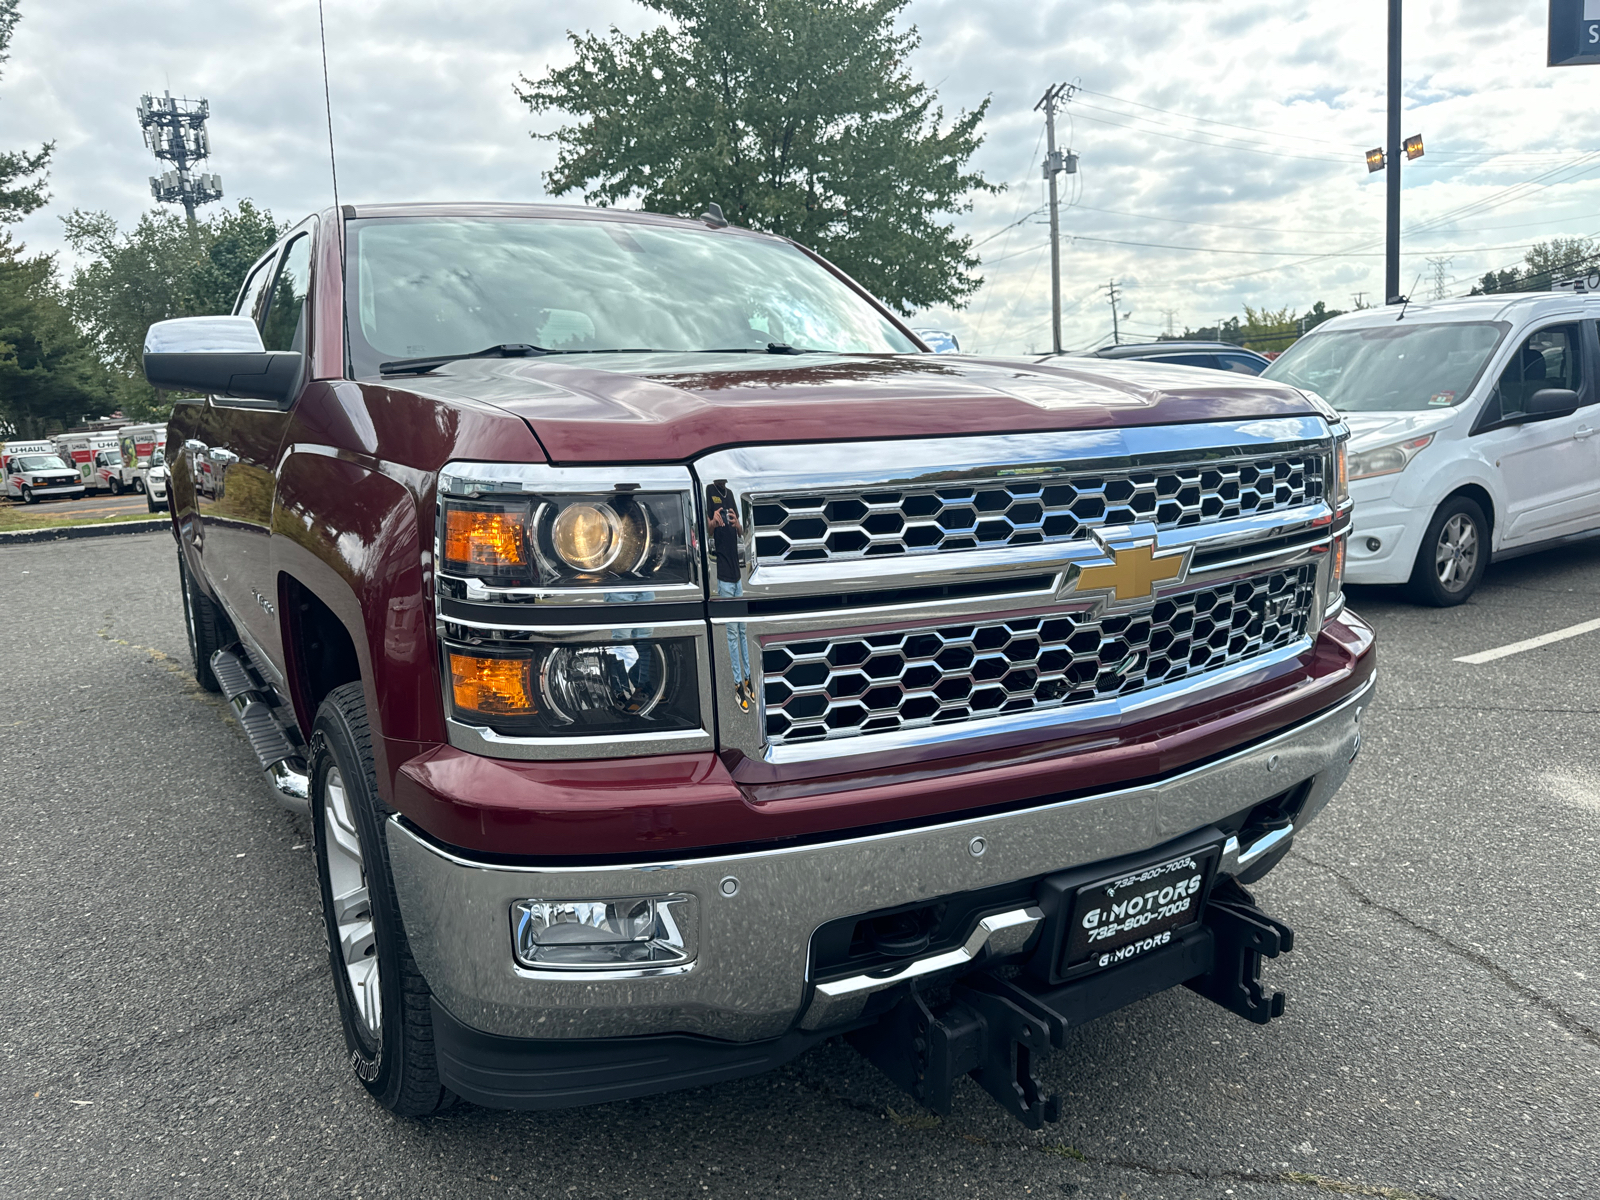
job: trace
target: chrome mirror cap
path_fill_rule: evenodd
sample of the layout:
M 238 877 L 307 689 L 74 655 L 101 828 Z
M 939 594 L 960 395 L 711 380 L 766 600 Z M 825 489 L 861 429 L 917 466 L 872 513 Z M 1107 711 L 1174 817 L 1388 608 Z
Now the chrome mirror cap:
M 145 354 L 194 353 L 263 353 L 264 346 L 254 320 L 247 316 L 200 316 L 165 320 L 152 324 L 148 329 L 143 349 Z

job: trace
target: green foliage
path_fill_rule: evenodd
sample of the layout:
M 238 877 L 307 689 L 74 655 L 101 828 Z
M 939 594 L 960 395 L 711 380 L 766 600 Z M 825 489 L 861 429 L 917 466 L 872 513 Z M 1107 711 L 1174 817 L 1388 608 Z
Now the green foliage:
M 71 318 L 57 283 L 52 255 L 26 257 L 7 235 L 0 233 L 0 428 L 25 437 L 38 437 L 67 428 L 88 416 L 104 416 L 116 406 L 105 368 Z
M 1516 292 L 1548 291 L 1554 283 L 1575 274 L 1592 265 L 1600 258 L 1600 241 L 1583 237 L 1557 238 L 1534 244 L 1525 254 L 1523 267 L 1513 266 L 1504 270 L 1486 272 L 1469 294 L 1476 295 Z
M 966 165 L 983 140 L 978 131 L 989 101 L 947 124 L 934 92 L 912 77 L 903 65 L 920 40 L 915 28 L 897 33 L 893 22 L 909 0 L 639 0 L 671 22 L 636 37 L 568 33 L 577 61 L 532 81 L 524 75 L 516 92 L 535 114 L 561 109 L 579 120 L 543 136 L 559 146 L 556 165 L 544 178 L 554 196 L 581 190 L 587 201 L 603 205 L 634 201 L 651 210 L 695 216 L 715 200 L 732 222 L 796 239 L 820 252 L 901 313 L 936 304 L 961 306 L 982 283 L 969 238 L 958 237 L 940 216 L 969 209 L 971 192 L 1000 190 Z
M 0 224 L 13 224 L 44 205 L 48 198 L 45 174 L 55 143 L 48 143 L 32 154 L 25 151 L 0 151 Z M 19 0 L 0 0 L 0 64 L 8 60 L 7 51 L 16 25 L 20 17 Z
M 64 219 L 67 240 L 84 262 L 73 274 L 68 300 L 72 313 L 90 334 L 98 352 L 116 376 L 124 413 L 135 420 L 166 416 L 169 407 L 142 379 L 142 349 L 146 332 L 154 322 L 175 317 L 229 313 L 248 269 L 283 232 L 269 212 L 241 199 L 236 209 L 221 209 L 196 222 L 193 229 L 175 212 L 161 208 L 144 213 L 133 229 L 123 233 L 108 213 L 75 211 Z
M 1306 332 L 1327 320 L 1342 314 L 1343 310 L 1330 309 L 1320 300 L 1302 315 L 1286 306 L 1277 310 L 1257 309 L 1245 305 L 1245 321 L 1231 316 L 1217 325 L 1190 330 L 1186 328 L 1181 336 L 1183 340 L 1218 341 L 1238 345 L 1261 352 L 1284 351 Z

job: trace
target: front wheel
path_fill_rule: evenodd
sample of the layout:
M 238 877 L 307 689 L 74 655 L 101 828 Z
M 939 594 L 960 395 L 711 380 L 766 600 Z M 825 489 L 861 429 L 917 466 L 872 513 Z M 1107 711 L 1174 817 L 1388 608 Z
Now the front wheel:
M 370 734 L 360 682 L 336 687 L 318 709 L 311 742 L 312 824 L 330 962 L 350 1063 L 359 1081 L 381 1105 L 400 1116 L 425 1116 L 449 1105 L 455 1097 L 440 1084 L 435 1061 L 430 990 L 411 956 L 393 885 L 384 833 L 386 809 L 378 795 Z
M 146 486 L 142 477 L 136 477 L 133 484 L 133 487 L 136 492 L 143 493 L 146 491 Z
M 1455 606 L 1465 602 L 1477 588 L 1487 568 L 1490 551 L 1488 522 L 1480 505 L 1465 496 L 1456 496 L 1449 499 L 1437 510 L 1425 533 L 1408 586 L 1411 596 L 1417 603 L 1439 607 Z
M 220 685 L 211 668 L 211 658 L 214 653 L 235 640 L 227 620 L 218 605 L 197 588 L 191 576 L 181 549 L 178 554 L 181 595 L 183 602 L 187 638 L 197 683 L 208 692 L 220 692 Z
M 38 499 L 33 492 L 31 488 L 24 486 L 21 490 L 21 496 L 25 503 L 30 504 L 38 503 Z
M 109 482 L 110 489 L 113 495 L 122 495 L 124 488 L 121 479 L 113 477 Z

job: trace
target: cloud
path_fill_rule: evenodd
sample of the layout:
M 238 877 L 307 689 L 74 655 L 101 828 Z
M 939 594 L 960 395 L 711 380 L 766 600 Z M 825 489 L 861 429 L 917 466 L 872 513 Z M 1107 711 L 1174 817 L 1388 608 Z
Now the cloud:
M 965 311 L 923 313 L 925 323 L 955 329 L 969 348 L 1002 353 L 1049 347 L 1049 260 L 1043 207 L 1042 120 L 1032 109 L 1047 84 L 1070 79 L 1085 87 L 1059 120 L 1060 141 L 1082 156 L 1062 210 L 1064 327 L 1068 346 L 1088 346 L 1111 334 L 1107 282 L 1117 279 L 1133 336 L 1153 336 L 1172 312 L 1176 327 L 1209 323 L 1244 306 L 1306 308 L 1319 298 L 1338 308 L 1382 292 L 1383 175 L 1367 175 L 1360 154 L 1384 138 L 1386 0 L 1294 5 L 1168 0 L 1108 3 L 1091 0 L 913 0 L 903 16 L 923 37 L 911 68 L 938 91 L 947 114 L 992 100 L 978 166 L 1010 191 L 976 198 L 959 227 L 985 241 L 984 287 Z M 291 220 L 331 200 L 316 3 L 224 4 L 169 0 L 117 6 L 86 0 L 26 0 L 0 89 L 4 149 L 55 139 L 54 202 L 17 231 L 35 249 L 62 249 L 59 216 L 74 207 L 107 210 L 127 224 L 150 204 L 146 180 L 156 165 L 141 143 L 132 108 L 146 90 L 208 98 L 214 158 L 229 200 L 246 195 Z M 1587 69 L 1546 69 L 1544 0 L 1433 0 L 1406 6 L 1406 131 L 1423 133 L 1428 156 L 1406 167 L 1404 284 L 1446 256 L 1457 287 L 1522 257 L 1520 247 L 1543 237 L 1600 232 L 1600 158 L 1551 175 L 1596 144 L 1600 126 Z M 341 198 L 347 201 L 425 199 L 539 200 L 554 148 L 528 135 L 555 122 L 534 118 L 512 93 L 516 78 L 570 59 L 566 30 L 647 29 L 660 17 L 629 0 L 594 0 L 581 6 L 487 0 L 468 6 L 415 0 L 325 0 Z

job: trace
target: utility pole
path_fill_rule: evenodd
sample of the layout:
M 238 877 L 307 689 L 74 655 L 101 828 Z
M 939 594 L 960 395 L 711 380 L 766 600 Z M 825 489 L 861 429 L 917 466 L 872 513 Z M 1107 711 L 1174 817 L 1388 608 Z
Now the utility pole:
M 1166 320 L 1165 331 L 1169 338 L 1175 338 L 1175 318 L 1177 314 L 1177 310 L 1167 309 L 1161 310 Z
M 1062 354 L 1059 226 L 1057 174 L 1074 174 L 1077 169 L 1077 156 L 1069 150 L 1064 153 L 1056 148 L 1054 118 L 1058 107 L 1072 98 L 1078 88 L 1061 82 L 1048 88 L 1033 110 L 1045 112 L 1047 141 L 1047 157 L 1043 165 L 1043 173 L 1048 183 L 1052 294 L 1052 339 L 1053 353 Z
M 190 167 L 209 157 L 209 137 L 205 127 L 209 114 L 208 101 L 172 97 L 169 90 L 162 97 L 142 96 L 136 111 L 146 144 L 158 160 L 173 163 L 173 168 L 149 179 L 152 194 L 157 201 L 183 204 L 191 233 L 195 226 L 197 206 L 223 198 L 220 178 L 213 174 L 191 174 Z
M 1113 279 L 1109 281 L 1108 289 L 1113 318 L 1114 345 L 1120 345 L 1119 307 L 1120 295 L 1117 289 L 1117 282 Z
M 1388 0 L 1388 114 L 1386 146 L 1387 170 L 1386 268 L 1385 299 L 1387 304 L 1400 303 L 1400 202 L 1402 146 L 1401 129 L 1402 84 L 1401 65 L 1402 0 Z
M 1370 307 L 1365 303 L 1365 298 L 1367 294 L 1364 290 L 1356 293 L 1352 294 L 1352 298 L 1354 309 L 1361 310 Z

